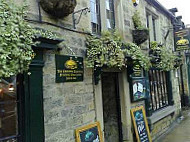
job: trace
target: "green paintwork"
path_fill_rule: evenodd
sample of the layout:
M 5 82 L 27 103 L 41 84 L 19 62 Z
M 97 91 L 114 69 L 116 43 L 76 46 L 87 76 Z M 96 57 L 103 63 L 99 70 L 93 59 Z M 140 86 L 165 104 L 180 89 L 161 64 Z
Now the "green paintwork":
M 24 142 L 44 142 L 44 125 L 43 98 L 43 75 L 42 71 L 43 65 L 43 51 L 38 50 L 37 52 L 36 50 L 36 55 L 33 61 L 30 66 L 29 72 L 31 73 L 30 75 L 26 74 L 25 75 L 25 86 L 24 114 L 25 121 L 24 124 Z

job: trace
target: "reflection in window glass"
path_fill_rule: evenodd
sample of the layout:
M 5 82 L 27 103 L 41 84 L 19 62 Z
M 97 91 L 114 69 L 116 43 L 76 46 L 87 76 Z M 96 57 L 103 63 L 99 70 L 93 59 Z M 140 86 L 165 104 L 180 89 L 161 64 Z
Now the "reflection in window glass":
M 107 24 L 107 28 L 110 29 L 114 29 L 115 27 L 114 11 L 114 1 L 112 0 L 106 0 L 106 12 L 107 22 L 106 20 Z
M 12 142 L 16 141 L 16 137 L 18 134 L 18 128 L 17 105 L 17 101 L 16 84 L 16 77 L 10 77 L 12 78 L 2 79 L 0 81 L 0 141 L 7 142 Z
M 92 33 L 96 34 L 100 34 L 101 29 L 100 20 L 100 5 L 99 0 L 90 0 L 90 4 L 91 18 L 92 32 Z

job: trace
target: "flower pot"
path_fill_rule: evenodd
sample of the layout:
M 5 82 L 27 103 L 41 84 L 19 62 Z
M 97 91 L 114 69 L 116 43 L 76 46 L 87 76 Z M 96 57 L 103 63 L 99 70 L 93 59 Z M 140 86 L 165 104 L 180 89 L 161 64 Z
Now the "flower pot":
M 40 0 L 40 4 L 41 6 L 44 10 L 45 11 L 49 14 L 53 16 L 58 18 L 62 18 L 69 15 L 69 14 L 73 13 L 75 8 L 77 4 L 77 1 L 75 0 Z
M 149 37 L 149 30 L 147 29 L 140 30 L 136 29 L 137 30 L 133 30 L 132 32 L 134 44 L 135 42 L 138 46 L 139 45 L 146 41 Z

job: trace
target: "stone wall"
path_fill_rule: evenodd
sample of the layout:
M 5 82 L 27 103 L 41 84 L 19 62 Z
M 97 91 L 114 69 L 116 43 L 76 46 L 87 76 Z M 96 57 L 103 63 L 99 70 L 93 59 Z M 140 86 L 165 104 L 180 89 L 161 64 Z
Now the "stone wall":
M 55 65 L 55 52 L 51 51 L 44 51 L 44 57 L 45 65 L 43 69 L 43 78 L 44 110 L 45 136 L 45 142 L 75 142 L 75 129 L 79 127 L 93 122 L 99 119 L 99 114 L 97 114 L 97 109 L 103 111 L 103 108 L 97 108 L 101 106 L 100 104 L 96 109 L 95 107 L 99 102 L 95 102 L 95 96 L 100 95 L 94 93 L 92 74 L 92 70 L 85 68 L 84 71 L 84 82 L 66 83 L 55 83 L 55 76 L 56 72 Z M 82 16 L 81 20 L 76 29 L 72 29 L 72 14 L 62 19 L 56 19 L 50 16 L 41 9 L 42 20 L 51 23 L 61 27 L 55 27 L 47 24 L 39 23 L 33 23 L 33 26 L 42 28 L 48 30 L 50 30 L 58 34 L 60 38 L 64 39 L 64 42 L 59 45 L 63 49 L 58 53 L 64 55 L 73 54 L 84 57 L 85 53 L 85 32 L 91 32 L 90 13 Z M 145 8 L 147 8 L 158 16 L 160 25 L 158 30 L 160 35 L 159 41 L 164 42 L 169 47 L 173 48 L 173 31 L 170 31 L 169 35 L 166 41 L 164 41 L 163 36 L 167 30 L 164 26 L 171 26 L 171 21 L 165 16 L 157 10 L 149 5 L 143 0 L 141 0 L 139 5 L 135 9 L 131 0 L 120 0 L 116 2 L 116 27 L 122 34 L 125 40 L 129 42 L 133 41 L 131 33 L 133 29 L 132 17 L 135 10 L 139 10 L 141 14 L 143 25 L 146 26 L 146 13 Z M 121 88 L 123 89 L 121 97 L 125 98 L 125 100 L 120 100 L 125 104 L 122 104 L 122 116 L 123 128 L 126 132 L 124 136 L 125 141 L 132 141 L 131 134 L 131 127 L 132 123 L 130 120 L 130 108 L 140 104 L 131 104 L 130 99 L 129 88 L 128 90 L 129 85 L 127 81 L 126 70 L 124 70 L 119 80 L 123 80 Z M 153 139 L 166 130 L 180 111 L 180 100 L 178 86 L 178 79 L 173 71 L 172 75 L 173 91 L 173 96 L 175 101 L 176 115 L 171 119 L 169 116 L 154 124 L 154 128 L 152 132 Z M 38 6 L 37 1 L 27 0 L 30 5 L 30 13 L 27 17 L 32 20 L 39 20 Z M 90 0 L 77 0 L 77 6 L 75 11 L 85 7 L 89 7 Z M 101 9 L 104 13 L 101 13 L 102 20 L 102 29 L 105 30 L 105 9 L 102 4 L 104 1 L 100 0 L 101 4 Z M 71 51 L 65 47 L 65 44 L 73 50 Z M 149 47 L 146 43 L 142 46 Z M 103 90 L 98 90 L 98 94 Z M 102 100 L 101 96 L 99 96 L 99 100 Z M 144 101 L 139 103 L 144 104 Z M 77 18 L 80 15 L 76 15 Z M 101 87 L 97 88 L 101 89 Z
M 43 69 L 43 84 L 44 106 L 44 114 L 45 136 L 45 142 L 75 142 L 75 129 L 77 128 L 94 122 L 96 117 L 95 114 L 95 107 L 93 86 L 92 79 L 92 70 L 85 68 L 84 71 L 84 81 L 82 82 L 55 83 L 55 76 L 56 72 L 55 63 L 55 54 L 58 52 L 50 51 L 44 51 L 44 59 L 45 65 Z M 38 27 L 55 32 L 61 39 L 64 39 L 64 42 L 59 45 L 62 50 L 57 54 L 66 55 L 73 55 L 80 56 L 84 57 L 85 51 L 85 40 L 86 34 L 82 32 L 90 32 L 90 12 L 82 16 L 80 23 L 76 26 L 77 30 L 73 30 L 72 15 L 70 15 L 62 19 L 56 19 L 50 16 L 45 12 L 41 8 L 42 16 L 42 21 L 52 23 L 59 26 L 67 28 L 66 29 L 45 24 L 39 23 L 35 23 L 31 24 L 35 27 Z M 35 20 L 39 20 L 38 5 L 36 1 L 28 0 L 30 10 L 29 14 L 28 19 Z M 77 3 L 78 3 L 75 11 L 85 7 L 89 7 L 89 0 L 78 0 Z M 71 48 L 67 50 L 66 46 Z M 75 16 L 78 18 L 79 14 Z
M 151 136 L 153 140 L 157 139 L 158 138 L 168 130 L 171 126 L 175 120 L 176 119 L 174 115 L 170 115 L 166 117 L 159 121 L 154 124 L 153 129 L 151 132 Z

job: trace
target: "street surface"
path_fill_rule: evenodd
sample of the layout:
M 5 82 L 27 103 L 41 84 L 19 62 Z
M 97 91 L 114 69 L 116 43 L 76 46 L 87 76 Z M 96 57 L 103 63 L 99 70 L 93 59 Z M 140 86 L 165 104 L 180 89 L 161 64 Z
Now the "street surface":
M 168 134 L 161 140 L 158 142 L 190 142 L 190 111 L 187 112 L 189 113 L 185 113 L 187 114 L 183 116 L 185 116 L 181 123 L 177 126 Z

